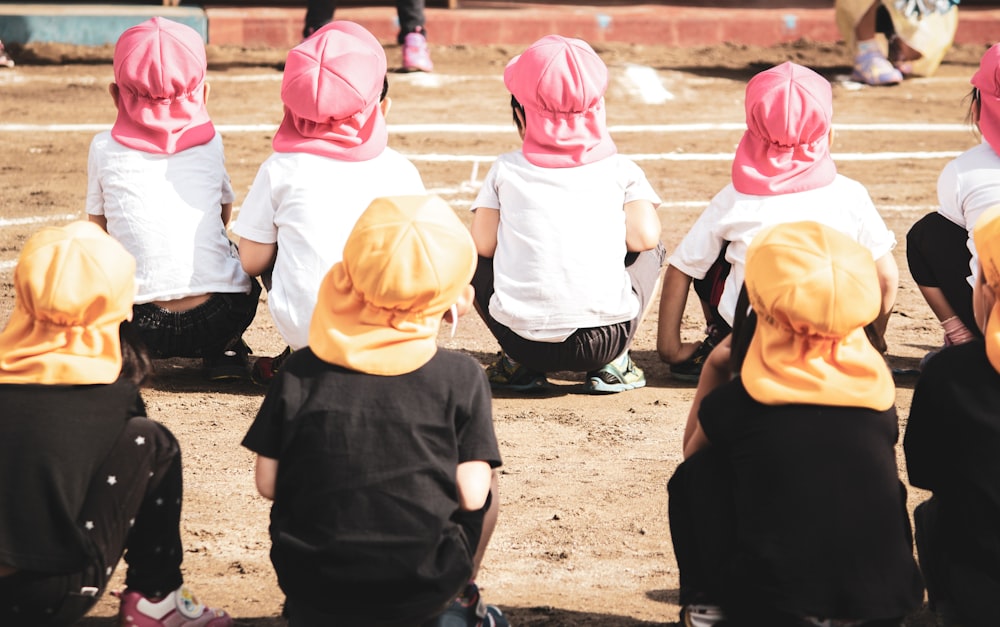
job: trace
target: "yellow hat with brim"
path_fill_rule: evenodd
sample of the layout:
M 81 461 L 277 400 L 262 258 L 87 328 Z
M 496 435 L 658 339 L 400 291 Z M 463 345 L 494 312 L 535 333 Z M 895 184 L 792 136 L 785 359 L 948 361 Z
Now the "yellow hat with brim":
M 64 226 L 44 228 L 28 239 L 19 257 L 14 276 L 16 300 L 10 319 L 0 335 L 0 383 L 73 384 L 97 384 L 114 382 L 121 374 L 122 360 L 119 327 L 123 321 L 131 318 L 135 291 L 135 260 L 120 244 L 95 224 L 79 221 Z
M 310 326 L 309 347 L 324 361 L 362 372 L 380 375 L 398 375 L 414 371 L 428 362 L 437 350 L 436 340 L 442 316 L 458 299 L 471 280 L 476 267 L 477 253 L 470 232 L 447 203 L 436 195 L 413 195 L 380 198 L 373 201 L 357 221 L 345 245 L 342 261 L 334 265 L 322 281 Z
M 978 260 L 985 282 L 993 289 L 997 296 L 989 313 L 984 334 L 987 356 L 994 369 L 1000 372 L 1000 206 L 994 206 L 982 213 L 975 223 L 973 234 Z
M 820 405 L 865 407 L 881 411 L 893 406 L 895 389 L 890 370 L 880 354 L 867 339 L 863 328 L 879 315 L 881 292 L 875 264 L 870 251 L 840 232 L 815 222 L 797 222 L 772 226 L 758 233 L 747 251 L 745 279 L 751 306 L 756 313 L 758 322 L 741 370 L 742 381 L 750 397 L 769 405 L 802 403 Z

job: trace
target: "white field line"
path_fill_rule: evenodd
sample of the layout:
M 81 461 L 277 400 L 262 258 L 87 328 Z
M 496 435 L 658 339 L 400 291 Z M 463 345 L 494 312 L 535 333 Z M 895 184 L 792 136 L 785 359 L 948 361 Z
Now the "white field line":
M 624 81 L 629 92 L 635 94 L 644 104 L 661 104 L 676 99 L 672 93 L 665 89 L 658 73 L 653 67 L 633 64 L 626 64 L 624 74 Z

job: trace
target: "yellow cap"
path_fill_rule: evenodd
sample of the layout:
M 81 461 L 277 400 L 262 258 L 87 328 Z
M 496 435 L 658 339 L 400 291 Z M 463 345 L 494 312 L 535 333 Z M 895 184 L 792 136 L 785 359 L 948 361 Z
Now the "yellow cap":
M 14 277 L 16 299 L 13 312 L 0 336 L 0 383 L 79 384 L 111 383 L 119 377 L 122 365 L 119 325 L 130 318 L 135 294 L 135 260 L 119 243 L 97 226 L 81 220 L 64 226 L 44 228 L 28 239 L 19 257 Z
M 986 327 L 984 334 L 987 355 L 994 368 L 1000 373 L 1000 204 L 983 212 L 977 220 L 974 228 L 973 235 L 979 263 L 986 284 L 990 286 L 998 296 L 993 305 L 993 309 L 988 314 Z
M 747 252 L 745 279 L 751 306 L 759 319 L 741 370 L 744 385 L 752 398 L 767 405 L 802 403 L 820 405 L 868 407 L 877 410 L 886 410 L 894 404 L 895 390 L 891 374 L 883 358 L 866 337 L 863 327 L 879 316 L 881 293 L 875 264 L 870 251 L 840 232 L 815 222 L 798 222 L 772 226 L 757 233 Z
M 436 338 L 442 316 L 458 299 L 471 280 L 476 267 L 477 253 L 469 231 L 446 202 L 433 194 L 377 198 L 359 218 L 346 242 L 342 261 L 334 265 L 322 281 L 310 326 L 309 347 L 324 361 L 371 374 L 396 375 L 414 371 L 429 361 L 436 351 Z

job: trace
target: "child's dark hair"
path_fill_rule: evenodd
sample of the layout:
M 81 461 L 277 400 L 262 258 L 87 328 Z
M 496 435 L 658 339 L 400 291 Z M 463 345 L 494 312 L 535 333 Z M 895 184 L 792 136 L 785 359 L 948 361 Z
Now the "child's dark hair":
M 975 127 L 973 115 L 973 110 L 975 110 L 976 116 L 980 115 L 982 98 L 979 88 L 973 87 L 969 93 L 964 99 L 970 102 L 967 109 L 966 118 L 966 123 Z
M 383 87 L 380 95 L 379 102 L 385 101 L 384 100 L 387 95 L 388 89 L 388 82 L 387 77 L 384 77 Z
M 122 356 L 122 369 L 120 378 L 130 381 L 139 387 L 146 383 L 152 374 L 154 369 L 152 360 L 144 343 L 138 333 L 137 329 L 129 320 L 122 322 L 119 328 L 119 334 Z
M 525 114 L 523 105 L 512 95 L 510 101 L 512 112 L 512 117 L 519 133 L 524 131 L 524 127 L 522 122 Z

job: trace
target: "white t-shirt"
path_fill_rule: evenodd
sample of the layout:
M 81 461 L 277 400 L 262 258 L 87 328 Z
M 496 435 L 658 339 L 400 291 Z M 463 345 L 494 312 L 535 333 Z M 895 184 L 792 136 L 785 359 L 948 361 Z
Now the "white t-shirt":
M 331 267 L 341 260 L 345 242 L 359 216 L 376 197 L 397 195 L 424 194 L 425 189 L 418 171 L 411 162 L 394 150 L 387 148 L 381 155 L 368 161 L 350 162 L 304 153 L 273 153 L 261 166 L 232 228 L 233 232 L 242 238 L 265 244 L 277 243 L 278 250 L 272 275 L 272 286 L 268 296 L 269 309 L 277 329 L 287 344 L 294 350 L 307 346 L 309 326 L 321 281 Z
M 221 219 L 221 204 L 234 202 L 234 194 L 225 166 L 222 140 L 219 134 L 207 143 L 170 155 L 143 152 L 121 145 L 106 131 L 94 136 L 89 150 L 86 210 L 88 214 L 106 217 L 108 233 L 121 243 L 136 259 L 137 304 L 211 293 L 249 293 L 251 279 L 242 269 L 236 250 Z
M 495 291 L 490 302 L 490 313 L 495 319 L 528 340 L 560 342 L 579 328 L 599 327 L 630 320 L 637 315 L 639 306 L 623 264 L 626 252 L 624 204 L 634 200 L 647 200 L 658 206 L 661 201 L 637 164 L 618 154 L 591 164 L 568 168 L 544 168 L 529 163 L 520 151 L 500 155 L 487 175 L 472 208 L 498 209 L 500 213 L 498 243 L 493 262 Z
M 967 279 L 970 285 L 974 285 L 975 278 L 978 273 L 978 258 L 973 239 L 973 230 L 977 219 L 985 210 L 1000 203 L 1000 158 L 987 142 L 983 143 L 963 153 L 946 165 L 939 176 L 937 185 L 939 202 L 938 212 L 944 217 L 967 230 L 968 234 L 967 246 L 972 256 L 970 260 L 970 274 Z
M 668 260 L 670 264 L 694 279 L 702 279 L 717 259 L 725 243 L 729 242 L 725 258 L 733 265 L 725 283 L 718 308 L 721 316 L 732 325 L 737 301 L 744 279 L 746 252 L 753 237 L 765 226 L 798 221 L 815 221 L 828 226 L 849 236 L 871 251 L 874 259 L 879 259 L 895 247 L 896 237 L 886 226 L 864 186 L 851 179 L 837 175 L 833 182 L 821 188 L 796 193 L 771 196 L 750 195 L 737 192 L 730 183 L 716 195 L 686 235 Z

